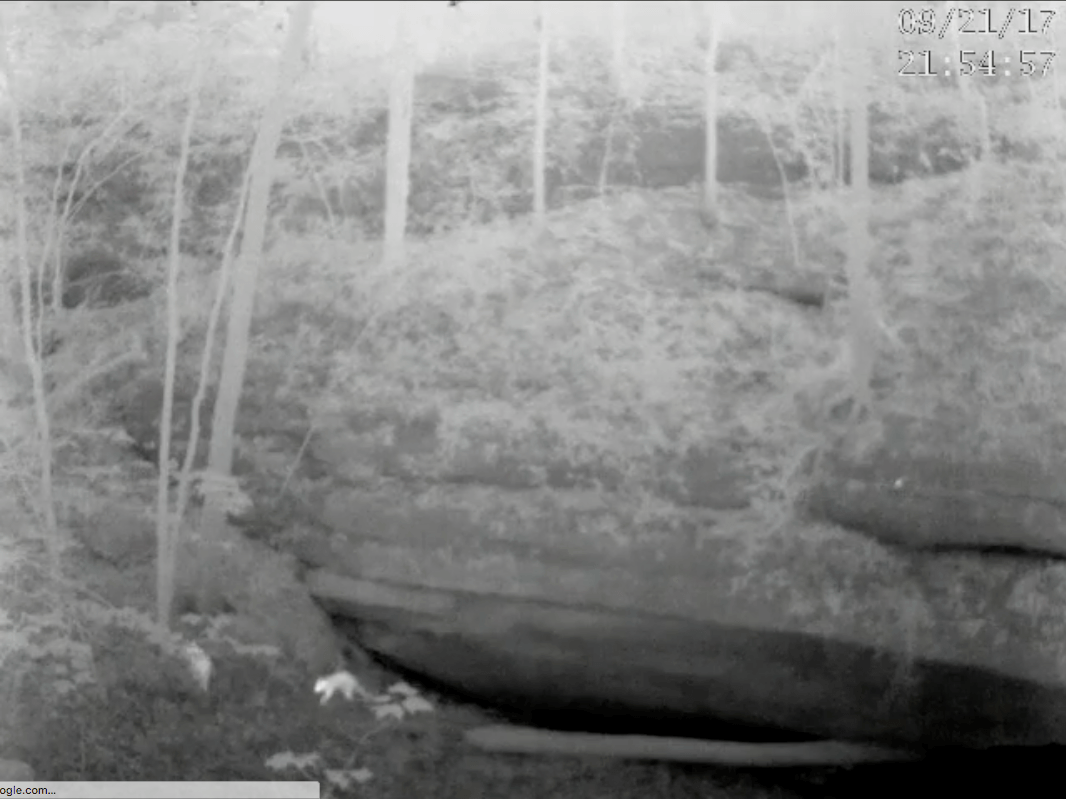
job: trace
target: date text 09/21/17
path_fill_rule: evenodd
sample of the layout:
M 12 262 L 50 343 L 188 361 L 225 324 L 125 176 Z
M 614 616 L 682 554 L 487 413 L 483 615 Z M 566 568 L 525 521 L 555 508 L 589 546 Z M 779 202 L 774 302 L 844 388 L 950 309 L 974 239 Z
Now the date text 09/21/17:
M 956 59 L 949 55 L 941 57 L 928 50 L 898 50 L 900 64 L 898 75 L 902 77 L 949 77 L 953 75 L 964 76 L 1009 77 L 1015 74 L 1022 77 L 1045 77 L 1049 72 L 1056 55 L 1055 51 L 1041 50 L 1019 50 L 1016 57 L 995 51 L 959 50 Z M 934 62 L 942 60 L 945 67 L 939 71 Z
M 943 39 L 954 26 L 960 36 L 976 34 L 993 34 L 1002 40 L 1009 32 L 1021 35 L 1041 35 L 1046 36 L 1056 15 L 1056 9 L 1015 8 L 1011 6 L 1005 10 L 988 8 L 978 9 L 959 8 L 950 4 L 937 20 L 938 11 L 930 7 L 901 9 L 898 14 L 898 30 L 903 36 L 922 35 L 934 35 L 939 39 Z

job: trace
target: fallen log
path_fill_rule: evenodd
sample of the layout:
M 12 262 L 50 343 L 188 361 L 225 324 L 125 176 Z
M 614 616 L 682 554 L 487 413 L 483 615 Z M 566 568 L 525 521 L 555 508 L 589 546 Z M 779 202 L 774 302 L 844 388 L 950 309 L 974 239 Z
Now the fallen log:
M 834 740 L 792 743 L 756 743 L 631 735 L 611 735 L 563 732 L 503 725 L 490 725 L 467 731 L 464 737 L 467 743 L 485 751 L 527 754 L 553 754 L 708 764 L 736 767 L 779 768 L 818 766 L 850 766 L 859 764 L 914 761 L 920 756 L 915 752 Z

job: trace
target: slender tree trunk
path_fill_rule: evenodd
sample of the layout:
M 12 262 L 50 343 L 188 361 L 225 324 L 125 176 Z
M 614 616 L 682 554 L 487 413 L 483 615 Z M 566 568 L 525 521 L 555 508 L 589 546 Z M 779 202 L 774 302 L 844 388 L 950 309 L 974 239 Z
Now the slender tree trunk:
M 157 624 L 168 630 L 174 596 L 181 517 L 184 508 L 183 497 L 179 497 L 177 517 L 172 517 L 169 498 L 170 456 L 173 427 L 173 399 L 178 343 L 181 333 L 178 305 L 178 281 L 180 258 L 180 237 L 185 197 L 184 190 L 196 120 L 199 110 L 200 93 L 207 68 L 208 57 L 207 34 L 201 30 L 200 56 L 196 61 L 188 92 L 188 106 L 180 144 L 181 149 L 175 181 L 167 270 L 166 297 L 167 332 L 158 458 L 156 509 L 157 569 Z M 191 463 L 198 438 L 198 408 L 186 444 L 186 463 Z M 179 494 L 187 492 L 187 468 L 182 473 L 183 484 Z
M 834 65 L 833 74 L 838 77 L 834 82 L 833 92 L 835 129 L 834 146 L 834 176 L 835 185 L 838 190 L 844 188 L 846 171 L 845 154 L 846 128 L 845 87 L 844 71 L 841 66 L 845 61 L 844 27 L 846 23 L 842 18 L 842 14 L 838 12 L 834 16 L 834 50 L 833 55 Z
M 413 107 L 414 48 L 410 39 L 408 10 L 405 3 L 397 3 L 395 36 L 391 58 L 392 78 L 390 86 L 390 98 L 387 155 L 387 177 L 384 245 L 384 257 L 387 262 L 399 262 L 403 257 L 408 201 Z
M 612 33 L 612 58 L 613 66 L 612 75 L 615 82 L 615 97 L 625 97 L 627 92 L 626 57 L 627 0 L 613 0 L 611 5 L 612 19 L 611 29 Z
M 718 80 L 716 70 L 716 65 L 722 16 L 714 0 L 706 0 L 704 7 L 706 11 L 705 19 L 707 27 L 707 44 L 705 56 L 704 90 L 705 112 L 705 170 L 703 192 L 701 202 L 701 214 L 704 224 L 711 229 L 718 224 L 717 138 Z
M 310 0 L 298 0 L 292 11 L 288 33 L 278 66 L 272 100 L 266 109 L 253 149 L 249 166 L 250 178 L 244 235 L 234 271 L 234 283 L 218 395 L 215 404 L 209 453 L 209 470 L 220 475 L 231 475 L 235 419 L 246 368 L 250 328 L 259 269 L 263 253 L 270 190 L 273 179 L 273 164 L 295 75 L 299 74 L 302 51 L 310 26 L 314 3 Z M 210 495 L 205 501 L 202 525 L 206 534 L 221 537 L 225 531 L 224 509 Z
M 846 270 L 849 288 L 848 342 L 850 351 L 852 405 L 849 417 L 849 434 L 854 432 L 864 411 L 872 414 L 871 380 L 878 351 L 878 325 L 868 261 L 871 251 L 869 228 L 870 208 L 869 163 L 868 81 L 871 71 L 867 36 L 860 35 L 851 40 L 847 76 L 847 93 L 850 133 L 850 169 L 851 185 L 848 194 L 848 238 Z M 867 11 L 876 4 L 841 3 L 841 13 L 849 16 L 848 22 L 852 30 L 862 30 L 869 22 Z
M 533 197 L 534 225 L 539 230 L 543 230 L 546 223 L 546 191 L 545 180 L 546 158 L 546 137 L 550 42 L 550 21 L 547 4 L 542 0 L 537 3 L 537 18 L 539 42 L 538 82 L 535 111 L 535 119 L 533 149 Z
M 964 107 L 973 113 L 976 118 L 975 133 L 970 142 L 969 162 L 966 177 L 966 200 L 964 208 L 967 219 L 973 221 L 982 193 L 982 160 L 987 158 L 990 150 L 990 137 L 986 102 L 981 92 L 971 84 L 975 77 L 962 75 L 960 71 L 956 71 L 956 81 L 964 100 Z M 950 38 L 953 48 L 957 50 L 964 46 L 960 39 L 958 25 L 950 25 Z M 945 15 L 958 4 L 949 1 Z
M 0 69 L 6 84 L 6 115 L 12 140 L 10 158 L 14 179 L 13 196 L 15 208 L 15 240 L 17 248 L 15 261 L 18 265 L 21 308 L 21 334 L 24 362 L 28 370 L 33 388 L 36 454 L 38 458 L 40 483 L 37 499 L 41 518 L 49 544 L 53 576 L 58 577 L 60 568 L 60 545 L 53 490 L 51 430 L 41 358 L 34 341 L 29 245 L 29 226 L 25 172 L 23 167 L 25 151 L 19 101 L 20 88 L 8 49 L 7 10 L 0 8 Z

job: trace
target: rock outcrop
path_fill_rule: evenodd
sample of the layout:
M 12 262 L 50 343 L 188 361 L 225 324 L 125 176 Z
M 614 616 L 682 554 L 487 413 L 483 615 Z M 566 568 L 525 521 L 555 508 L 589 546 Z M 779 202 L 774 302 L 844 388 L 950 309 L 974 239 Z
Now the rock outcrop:
M 698 737 L 779 740 L 790 735 L 865 741 L 896 747 L 1035 745 L 1066 742 L 1066 625 L 1057 609 L 1066 598 L 1066 567 L 1030 558 L 987 559 L 976 553 L 924 554 L 889 548 L 852 531 L 819 523 L 797 523 L 769 531 L 737 518 L 710 531 L 699 548 L 630 547 L 536 542 L 533 529 L 493 535 L 453 508 L 447 524 L 428 524 L 428 510 L 381 505 L 374 516 L 356 519 L 319 554 L 309 581 L 313 595 L 333 613 L 353 620 L 352 633 L 372 652 L 462 694 L 519 714 L 523 723 L 679 734 Z
M 836 446 L 824 455 L 804 502 L 810 515 L 853 529 L 886 543 L 916 549 L 1003 550 L 1045 557 L 1066 558 L 1066 484 L 1059 471 L 1032 459 L 1013 456 L 988 457 L 957 449 L 929 446 L 929 431 L 919 421 L 896 415 L 884 420 L 879 438 L 862 447 Z

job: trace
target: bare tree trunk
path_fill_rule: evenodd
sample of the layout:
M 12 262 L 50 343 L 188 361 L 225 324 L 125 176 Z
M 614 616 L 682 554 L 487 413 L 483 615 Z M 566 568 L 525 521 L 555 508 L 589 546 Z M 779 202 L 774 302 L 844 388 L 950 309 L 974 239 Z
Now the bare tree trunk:
M 626 97 L 628 85 L 626 70 L 626 36 L 627 0 L 614 0 L 611 5 L 612 17 L 612 45 L 613 77 L 615 84 L 615 97 Z
M 387 262 L 399 262 L 403 257 L 409 190 L 409 181 L 413 103 L 414 48 L 410 38 L 408 12 L 405 3 L 397 3 L 395 37 L 391 57 L 392 79 L 390 87 L 389 124 L 388 130 L 386 203 L 384 241 L 384 257 Z
M 175 182 L 169 250 L 166 291 L 167 332 L 158 458 L 156 513 L 157 564 L 156 605 L 157 622 L 161 628 L 168 629 L 173 604 L 181 510 L 184 503 L 179 499 L 179 515 L 172 520 L 169 501 L 170 451 L 173 423 L 173 392 L 176 368 L 177 346 L 181 334 L 178 307 L 178 271 L 180 260 L 180 232 L 184 205 L 184 184 L 189 162 L 193 132 L 199 107 L 200 91 L 206 69 L 206 53 L 194 65 L 194 74 L 188 90 L 188 109 L 182 134 L 181 150 Z M 186 461 L 191 462 L 198 437 L 198 411 L 187 444 Z M 187 490 L 187 474 L 183 474 L 186 483 L 179 491 L 179 495 Z
M 704 91 L 705 107 L 705 170 L 703 190 L 701 201 L 701 216 L 705 225 L 711 229 L 718 224 L 717 133 L 718 81 L 716 71 L 716 65 L 722 16 L 714 0 L 706 0 L 704 7 L 706 11 L 705 19 L 707 26 L 707 43 L 705 55 Z
M 533 207 L 534 225 L 537 230 L 544 230 L 546 222 L 546 188 L 545 184 L 547 107 L 549 72 L 550 38 L 550 20 L 546 3 L 542 0 L 537 3 L 538 14 L 537 18 L 539 42 L 538 77 L 533 148 Z
M 6 109 L 12 144 L 10 157 L 14 181 L 16 259 L 18 264 L 21 308 L 21 333 L 24 361 L 29 370 L 33 391 L 34 405 L 36 454 L 38 458 L 40 482 L 37 500 L 41 517 L 49 544 L 53 574 L 58 578 L 60 566 L 60 544 L 53 492 L 51 428 L 47 405 L 43 370 L 39 352 L 34 342 L 34 324 L 31 311 L 32 305 L 26 183 L 23 165 L 24 147 L 19 100 L 19 84 L 9 56 L 8 47 L 7 12 L 0 8 L 0 66 L 7 88 Z
M 983 159 L 988 157 L 991 145 L 986 102 L 984 96 L 971 83 L 973 76 L 968 77 L 956 70 L 956 81 L 964 100 L 964 107 L 975 112 L 977 118 L 976 135 L 970 143 L 970 155 L 966 179 L 966 201 L 964 206 L 967 219 L 973 221 L 982 192 L 982 170 L 981 166 Z M 952 46 L 957 50 L 964 46 L 960 41 L 958 26 L 953 24 L 949 27 Z M 945 14 L 950 13 L 956 3 L 948 2 Z
M 614 95 L 607 127 L 604 136 L 604 152 L 601 164 L 597 188 L 598 195 L 603 198 L 609 177 L 616 129 L 619 119 L 628 114 L 628 78 L 626 72 L 626 51 L 625 47 L 627 0 L 614 0 L 611 5 L 612 17 L 612 75 Z
M 850 128 L 850 168 L 851 186 L 848 195 L 848 241 L 846 270 L 849 288 L 849 303 L 848 339 L 850 354 L 852 404 L 849 420 L 849 434 L 854 432 L 863 412 L 872 413 L 871 379 L 878 351 L 878 325 L 868 261 L 871 251 L 869 229 L 870 207 L 869 162 L 868 81 L 871 70 L 868 44 L 866 36 L 856 35 L 850 42 L 846 87 Z M 873 6 L 854 3 L 840 3 L 840 14 L 849 16 L 848 23 L 852 31 L 861 31 L 870 23 L 866 11 Z
M 833 34 L 834 32 L 833 74 L 837 76 L 833 89 L 835 126 L 834 149 L 834 179 L 837 190 L 843 189 L 845 182 L 845 151 L 846 129 L 845 90 L 844 70 L 841 65 L 845 62 L 844 56 L 845 22 L 837 12 L 834 16 Z
M 228 321 L 226 344 L 223 357 L 218 395 L 215 403 L 208 467 L 211 472 L 228 476 L 232 469 L 234 424 L 246 367 L 250 327 L 259 268 L 263 252 L 270 190 L 273 179 L 273 164 L 295 75 L 301 72 L 301 56 L 310 26 L 314 0 L 299 0 L 293 7 L 291 22 L 278 66 L 272 100 L 266 110 L 254 145 L 249 167 L 248 206 L 240 252 L 235 263 L 233 294 Z M 219 501 L 207 496 L 201 525 L 206 534 L 222 537 L 225 530 L 224 510 Z

